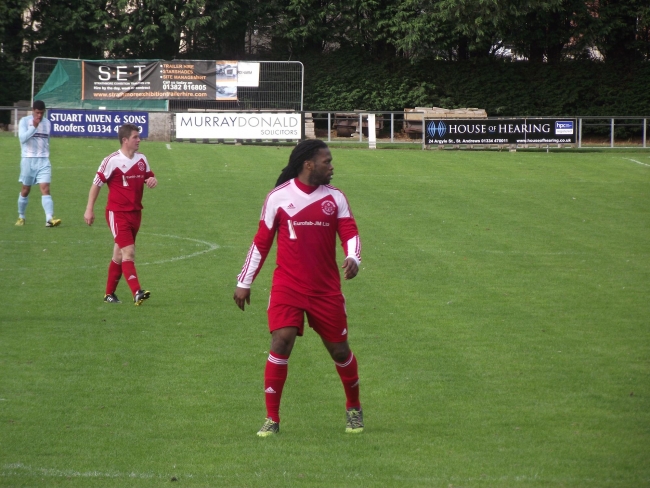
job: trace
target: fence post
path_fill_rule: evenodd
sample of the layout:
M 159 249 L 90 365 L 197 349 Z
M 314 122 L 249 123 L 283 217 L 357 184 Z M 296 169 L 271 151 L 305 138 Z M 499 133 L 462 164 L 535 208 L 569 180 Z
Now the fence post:
M 327 114 L 328 126 L 328 142 L 331 142 L 331 129 L 332 131 L 331 122 L 331 112 L 328 112 Z
M 614 118 L 611 119 L 610 139 L 610 147 L 613 148 L 614 146 Z
M 423 151 L 425 149 L 425 145 L 426 139 L 425 140 L 426 134 L 425 114 L 424 112 L 422 115 L 422 138 L 421 142 Z
M 394 141 L 394 114 L 395 113 L 391 112 L 390 127 L 391 143 L 395 142 Z
M 582 148 L 582 118 L 579 118 L 578 121 L 579 126 L 578 133 L 578 148 Z
M 359 113 L 359 142 L 363 142 L 362 121 L 362 115 L 363 114 Z
M 368 137 L 369 149 L 376 149 L 376 114 L 372 113 L 367 114 L 368 128 Z
M 18 135 L 18 112 L 18 108 L 14 108 L 14 137 L 17 137 Z
M 647 120 L 648 119 L 644 118 L 643 123 L 643 148 L 646 148 L 647 132 Z

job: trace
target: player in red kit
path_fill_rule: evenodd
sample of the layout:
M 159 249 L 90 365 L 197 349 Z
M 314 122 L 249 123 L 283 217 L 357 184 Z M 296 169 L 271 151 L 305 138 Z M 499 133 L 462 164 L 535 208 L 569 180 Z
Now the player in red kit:
M 135 241 L 141 222 L 142 198 L 144 186 L 155 189 L 157 181 L 144 155 L 138 152 L 140 141 L 139 128 L 131 124 L 125 124 L 119 128 L 118 135 L 122 147 L 104 159 L 97 172 L 89 193 L 88 202 L 84 217 L 87 224 L 92 225 L 95 219 L 94 206 L 102 186 L 107 183 L 109 190 L 106 211 L 106 219 L 115 241 L 112 260 L 109 266 L 108 277 L 104 301 L 108 303 L 121 303 L 115 293 L 120 279 L 123 273 L 134 297 L 134 302 L 137 307 L 150 296 L 150 292 L 142 289 L 140 285 L 134 262 L 135 256 Z
M 360 261 L 360 241 L 356 224 L 345 195 L 339 190 L 329 184 L 333 175 L 332 156 L 326 144 L 319 140 L 306 140 L 295 147 L 273 190 L 268 195 L 264 204 L 258 229 L 240 274 L 233 298 L 243 311 L 246 303 L 250 304 L 250 287 L 261 268 L 277 234 L 277 257 L 267 314 L 271 338 L 271 347 L 265 369 L 264 382 L 267 417 L 257 436 L 264 437 L 279 433 L 279 410 L 282 392 L 287 376 L 289 358 L 297 336 L 303 336 L 305 313 L 310 327 L 318 333 L 334 362 L 345 391 L 347 419 L 346 433 L 359 433 L 364 430 L 363 415 L 359 398 L 359 382 L 357 361 L 348 344 L 347 318 L 336 257 L 336 234 L 340 239 L 346 257 L 342 266 L 345 279 L 353 279 L 357 274 Z

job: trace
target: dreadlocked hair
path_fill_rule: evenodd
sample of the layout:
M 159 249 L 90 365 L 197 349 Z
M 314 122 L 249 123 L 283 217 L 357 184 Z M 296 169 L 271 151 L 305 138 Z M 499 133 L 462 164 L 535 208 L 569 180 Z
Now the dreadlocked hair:
M 328 147 L 326 143 L 321 140 L 315 139 L 311 139 L 300 142 L 293 150 L 290 156 L 288 164 L 282 171 L 275 185 L 276 187 L 292 179 L 297 177 L 300 172 L 305 161 L 312 159 L 317 151 Z

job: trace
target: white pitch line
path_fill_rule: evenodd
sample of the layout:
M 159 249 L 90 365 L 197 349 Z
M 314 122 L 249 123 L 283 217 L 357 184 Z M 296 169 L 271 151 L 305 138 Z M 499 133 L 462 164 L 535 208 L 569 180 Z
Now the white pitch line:
M 141 233 L 143 234 L 156 236 L 161 237 L 165 237 L 186 240 L 196 242 L 208 246 L 208 249 L 196 252 L 188 255 L 184 255 L 162 260 L 152 262 L 138 263 L 138 265 L 160 264 L 172 262 L 180 260 L 188 259 L 194 257 L 213 251 L 221 247 L 217 244 L 211 243 L 206 241 L 178 236 L 148 233 Z
M 151 472 L 100 471 L 96 470 L 88 471 L 78 471 L 71 469 L 57 469 L 26 466 L 21 463 L 4 464 L 0 469 L 0 478 L 6 478 L 32 476 L 55 478 L 137 479 L 148 480 L 156 479 L 170 481 L 175 478 L 179 481 L 186 479 L 197 480 L 207 479 L 209 481 L 218 480 L 215 484 L 222 485 L 224 481 L 228 481 L 228 476 L 215 473 L 198 475 L 190 474 L 166 474 Z M 400 484 L 439 485 L 446 484 L 450 481 L 459 481 L 463 483 L 500 481 L 495 485 L 508 484 L 512 481 L 519 484 L 524 483 L 528 480 L 554 485 L 563 484 L 592 486 L 600 481 L 594 478 L 563 477 L 558 479 L 551 477 L 543 477 L 536 473 L 526 475 L 488 476 L 484 475 L 473 477 L 461 478 L 433 476 L 401 476 L 395 475 L 391 476 L 375 477 L 371 475 L 359 477 L 370 479 L 385 480 L 384 485 L 394 485 L 397 480 Z M 260 473 L 254 472 L 255 476 L 260 477 Z M 249 473 L 249 477 L 253 478 L 253 473 Z
M 641 165 L 645 166 L 650 167 L 650 164 L 647 164 L 633 159 L 627 158 L 622 158 L 629 161 L 631 161 L 640 165 Z
M 222 247 L 217 244 L 202 240 L 172 235 L 156 234 L 154 233 L 140 232 L 140 234 L 191 241 L 205 245 L 209 248 L 193 253 L 151 262 L 137 262 L 137 266 L 171 263 L 177 261 L 192 258 L 218 249 Z M 11 271 L 28 270 L 32 268 L 21 267 L 23 268 L 0 268 L 0 271 Z M 92 269 L 105 266 L 103 265 L 77 266 L 74 269 Z M 55 268 L 38 268 L 41 269 L 57 269 Z M 1 242 L 9 242 L 7 241 L 0 241 Z
M 95 470 L 91 471 L 81 471 L 61 469 L 41 468 L 36 468 L 18 463 L 13 464 L 5 464 L 0 472 L 0 476 L 4 477 L 8 477 L 12 475 L 22 475 L 54 477 L 79 478 L 108 478 L 117 479 L 121 478 L 128 479 L 170 479 L 171 475 L 167 474 L 151 473 L 121 472 L 117 471 L 111 472 L 104 472 Z M 179 476 L 182 478 L 193 478 L 192 473 Z
M 483 253 L 491 254 L 514 255 L 537 256 L 546 256 L 579 255 L 591 255 L 591 253 L 567 251 L 553 252 L 540 252 L 518 251 L 514 250 L 510 251 L 479 249 L 474 250 L 456 251 L 435 249 L 430 251 L 431 253 L 448 254 L 458 254 L 459 256 L 463 255 Z M 420 249 L 424 252 L 428 252 L 426 249 Z

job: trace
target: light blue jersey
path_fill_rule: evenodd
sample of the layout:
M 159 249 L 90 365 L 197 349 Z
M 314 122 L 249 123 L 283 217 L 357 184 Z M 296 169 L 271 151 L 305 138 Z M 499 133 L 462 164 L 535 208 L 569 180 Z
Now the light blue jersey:
M 36 128 L 32 124 L 33 116 L 31 115 L 22 118 L 19 123 L 19 137 L 21 145 L 21 154 L 22 158 L 49 158 L 49 141 L 51 126 L 50 121 L 44 117 Z
M 49 159 L 49 137 L 51 125 L 49 119 L 43 118 L 37 128 L 32 125 L 33 116 L 31 115 L 22 118 L 19 123 L 19 137 L 21 145 L 21 169 L 19 181 L 27 186 L 31 186 L 35 184 L 47 183 L 51 183 L 51 165 Z
M 51 165 L 49 159 L 49 140 L 51 128 L 51 124 L 49 120 L 43 117 L 36 128 L 33 124 L 33 114 L 22 118 L 19 123 L 19 138 L 21 145 L 21 171 L 19 179 L 23 186 L 18 199 L 18 210 L 19 218 L 16 225 L 21 227 L 25 225 L 25 214 L 29 199 L 30 187 L 35 184 L 40 184 L 42 193 L 41 202 L 45 213 L 46 227 L 56 227 L 61 224 L 61 219 L 54 219 L 54 203 L 49 191 L 49 184 L 51 180 Z

